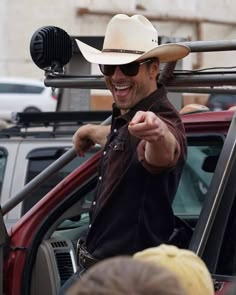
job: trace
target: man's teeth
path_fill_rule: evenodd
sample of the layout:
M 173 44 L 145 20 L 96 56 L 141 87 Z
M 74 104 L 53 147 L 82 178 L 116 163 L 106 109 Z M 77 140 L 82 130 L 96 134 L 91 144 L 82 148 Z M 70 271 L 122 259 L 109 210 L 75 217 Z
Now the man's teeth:
M 114 87 L 118 90 L 122 90 L 127 89 L 131 86 L 116 86 Z

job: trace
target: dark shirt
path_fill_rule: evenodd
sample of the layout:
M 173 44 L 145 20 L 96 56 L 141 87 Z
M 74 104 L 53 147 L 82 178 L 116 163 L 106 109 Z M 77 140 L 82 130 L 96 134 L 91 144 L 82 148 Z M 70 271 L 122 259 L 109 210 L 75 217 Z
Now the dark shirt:
M 174 217 L 171 205 L 176 192 L 181 174 L 186 158 L 187 148 L 184 128 L 178 113 L 166 97 L 166 89 L 161 85 L 156 91 L 146 98 L 142 100 L 126 114 L 120 116 L 120 112 L 115 106 L 113 109 L 111 131 L 104 149 L 98 173 L 98 182 L 95 197 L 90 214 L 90 225 L 86 241 L 86 245 L 89 252 L 96 258 L 101 259 L 117 255 L 129 255 L 146 248 L 156 246 L 164 242 L 167 242 L 174 229 Z M 128 125 L 137 111 L 151 111 L 157 114 L 167 125 L 176 138 L 180 146 L 180 156 L 175 166 L 164 169 L 157 169 L 139 161 L 137 154 L 137 146 L 140 140 L 129 133 L 128 129 Z

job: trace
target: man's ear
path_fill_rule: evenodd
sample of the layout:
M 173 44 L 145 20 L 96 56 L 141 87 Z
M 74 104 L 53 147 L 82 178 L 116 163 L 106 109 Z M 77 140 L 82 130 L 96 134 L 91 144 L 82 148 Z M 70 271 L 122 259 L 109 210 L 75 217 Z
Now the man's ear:
M 159 71 L 159 65 L 160 65 L 158 60 L 157 60 L 153 62 L 150 67 L 150 77 L 156 79 L 157 75 L 158 77 Z

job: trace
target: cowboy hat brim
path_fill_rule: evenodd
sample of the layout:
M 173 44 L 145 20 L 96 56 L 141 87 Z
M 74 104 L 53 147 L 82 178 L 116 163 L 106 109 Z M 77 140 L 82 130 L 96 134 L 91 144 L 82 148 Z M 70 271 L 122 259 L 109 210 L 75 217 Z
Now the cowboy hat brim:
M 189 47 L 185 45 L 174 43 L 163 44 L 158 46 L 143 54 L 130 53 L 114 52 L 103 52 L 96 49 L 92 47 L 77 39 L 76 38 L 76 42 L 79 48 L 85 59 L 91 63 L 100 64 L 110 64 L 117 65 L 126 64 L 132 62 L 136 60 L 145 59 L 153 57 L 159 57 L 160 62 L 164 63 L 169 62 L 176 61 L 188 55 L 190 51 Z

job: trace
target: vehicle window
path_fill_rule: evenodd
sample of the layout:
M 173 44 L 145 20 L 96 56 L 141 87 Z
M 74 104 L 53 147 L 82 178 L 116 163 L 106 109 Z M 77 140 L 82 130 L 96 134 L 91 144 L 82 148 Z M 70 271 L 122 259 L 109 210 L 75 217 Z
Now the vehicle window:
M 55 238 L 58 234 L 64 237 L 70 239 L 76 250 L 77 241 L 82 237 L 85 237 L 87 233 L 89 225 L 89 210 L 91 206 L 93 200 L 96 187 L 97 179 L 97 175 L 95 175 L 89 182 L 84 185 L 75 193 L 76 199 L 79 199 L 80 209 L 77 211 L 78 215 L 68 219 L 63 220 L 57 227 L 54 233 Z
M 5 83 L 0 83 L 0 93 L 10 93 L 14 94 L 15 93 L 28 93 L 37 94 L 41 93 L 44 89 L 44 87 L 39 86 L 19 84 Z
M 22 85 L 22 92 L 25 93 L 39 94 L 45 89 L 44 87 L 29 85 Z
M 2 187 L 5 171 L 7 160 L 7 151 L 5 149 L 1 148 L 0 149 L 0 194 L 1 196 Z
M 35 204 L 47 193 L 62 180 L 71 172 L 81 165 L 81 164 L 94 155 L 100 148 L 95 147 L 86 153 L 85 157 L 77 157 L 69 163 L 54 175 L 48 179 L 50 180 L 44 182 L 37 190 L 33 192 L 31 196 L 25 200 L 22 204 L 22 215 L 24 214 Z M 37 149 L 31 152 L 28 156 L 29 162 L 27 171 L 26 184 L 30 181 L 41 172 L 51 164 L 63 154 L 69 148 L 46 148 Z
M 188 152 L 186 164 L 183 171 L 180 182 L 179 187 L 174 200 L 173 204 L 173 208 L 175 215 L 182 216 L 199 216 L 202 206 L 204 201 L 214 173 L 214 169 L 217 163 L 223 144 L 223 138 L 220 136 L 216 136 L 212 135 L 214 136 L 209 136 L 200 138 L 196 137 L 188 139 Z
M 87 236 L 86 235 L 88 230 L 89 224 L 89 208 L 87 208 L 87 212 L 85 212 L 79 215 L 76 220 L 74 219 L 67 219 L 62 222 L 58 226 L 55 232 L 60 234 L 66 238 L 71 238 L 71 241 L 74 246 L 75 250 L 76 249 L 76 245 L 79 238 Z M 71 235 L 72 229 L 77 229 L 75 230 L 73 238 Z M 68 236 L 68 230 L 70 230 L 70 236 Z
M 0 83 L 0 93 L 13 93 L 14 85 L 12 84 L 4 83 Z

